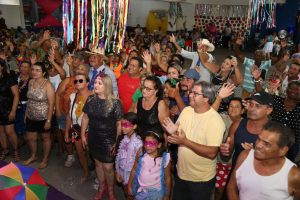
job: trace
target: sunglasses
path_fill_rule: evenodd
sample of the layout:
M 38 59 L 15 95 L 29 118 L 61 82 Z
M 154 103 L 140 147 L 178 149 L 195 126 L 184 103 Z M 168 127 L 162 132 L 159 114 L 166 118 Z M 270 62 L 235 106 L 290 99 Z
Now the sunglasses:
M 74 84 L 77 84 L 79 81 L 79 83 L 83 83 L 84 80 L 82 79 L 78 79 L 80 80 L 74 80 Z

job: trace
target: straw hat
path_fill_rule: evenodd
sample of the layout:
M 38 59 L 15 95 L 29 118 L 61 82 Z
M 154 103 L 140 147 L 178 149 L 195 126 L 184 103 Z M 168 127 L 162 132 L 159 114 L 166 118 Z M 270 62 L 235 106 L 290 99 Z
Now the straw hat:
M 213 44 L 211 43 L 206 39 L 202 39 L 202 45 L 204 45 L 208 46 L 208 52 L 210 52 L 214 51 L 215 48 Z
M 108 60 L 108 59 L 105 55 L 105 48 L 101 48 L 103 49 L 101 51 L 100 47 L 96 48 L 91 49 L 93 50 L 87 51 L 86 52 L 86 53 L 100 55 L 105 59 L 103 60 Z

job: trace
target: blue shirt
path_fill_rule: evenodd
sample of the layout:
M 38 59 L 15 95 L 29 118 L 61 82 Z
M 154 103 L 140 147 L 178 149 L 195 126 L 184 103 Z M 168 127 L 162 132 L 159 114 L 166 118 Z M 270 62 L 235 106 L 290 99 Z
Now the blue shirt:
M 252 59 L 247 58 L 245 57 L 243 65 L 244 63 L 245 67 L 245 72 L 244 76 L 243 89 L 244 89 L 249 92 L 253 92 L 253 91 L 255 88 L 255 84 L 254 79 L 250 70 L 252 68 L 250 67 L 254 65 L 255 61 Z M 260 66 L 258 66 L 259 70 L 262 69 L 266 70 L 266 73 L 265 73 L 267 76 L 268 69 L 272 66 L 271 64 L 271 60 L 267 60 L 269 61 L 262 61 Z M 262 87 L 264 87 L 264 81 L 262 84 Z
M 103 65 L 97 69 L 98 73 L 104 69 L 104 73 L 110 76 L 110 77 L 112 81 L 113 87 L 113 91 L 114 95 L 118 97 L 119 96 L 118 92 L 118 88 L 117 83 L 116 76 L 113 71 L 113 70 Z M 93 75 L 94 68 L 92 67 L 91 66 L 89 74 L 90 82 L 91 84 Z

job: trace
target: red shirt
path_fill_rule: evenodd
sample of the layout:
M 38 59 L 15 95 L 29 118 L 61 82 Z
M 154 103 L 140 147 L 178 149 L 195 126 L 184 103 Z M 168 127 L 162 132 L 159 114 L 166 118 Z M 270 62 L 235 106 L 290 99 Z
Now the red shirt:
M 140 78 L 141 77 L 135 78 L 137 79 L 132 79 L 129 77 L 129 73 L 125 73 L 119 77 L 117 84 L 118 86 L 119 97 L 123 104 L 124 113 L 127 113 L 132 104 L 133 100 L 131 99 L 134 93 L 139 86 Z

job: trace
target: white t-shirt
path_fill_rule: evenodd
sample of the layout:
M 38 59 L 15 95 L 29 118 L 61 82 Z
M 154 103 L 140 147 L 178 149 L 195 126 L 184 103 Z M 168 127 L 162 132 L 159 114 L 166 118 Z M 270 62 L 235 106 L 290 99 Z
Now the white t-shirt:
M 55 92 L 56 92 L 59 85 L 62 80 L 61 79 L 59 74 L 57 72 L 57 75 L 53 77 L 50 77 L 49 75 L 49 80 L 52 84 L 55 90 Z

